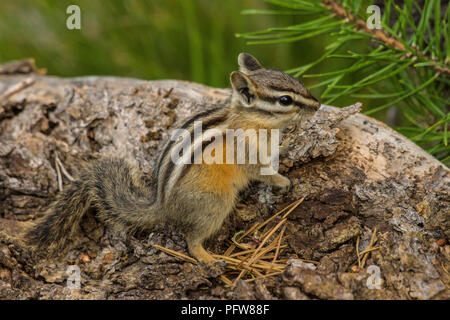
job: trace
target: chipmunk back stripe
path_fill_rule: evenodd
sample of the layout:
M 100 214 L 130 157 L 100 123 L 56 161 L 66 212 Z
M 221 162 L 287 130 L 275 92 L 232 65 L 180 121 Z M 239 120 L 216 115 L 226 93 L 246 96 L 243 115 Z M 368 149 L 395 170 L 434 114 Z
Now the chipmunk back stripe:
M 218 108 L 213 108 L 200 113 L 196 115 L 195 115 L 189 119 L 179 128 L 184 129 L 189 128 L 192 123 L 197 120 L 201 120 L 208 117 L 208 116 L 212 116 L 217 112 L 224 109 L 221 107 L 216 107 Z
M 203 127 L 203 134 L 200 136 L 195 138 L 192 142 L 189 149 L 189 153 L 180 158 L 175 165 L 172 160 L 168 166 L 164 178 L 165 183 L 163 187 L 164 188 L 163 199 L 168 199 L 174 186 L 178 183 L 180 175 L 183 170 L 185 166 L 192 166 L 192 163 L 186 165 L 186 161 L 196 155 L 196 150 L 200 150 L 198 148 L 202 146 L 204 140 L 208 140 L 214 135 L 218 133 L 208 129 L 207 123 L 204 129 Z M 217 124 L 214 128 L 218 128 Z
M 161 168 L 158 177 L 158 184 L 159 188 L 158 193 L 158 199 L 161 203 L 166 197 L 167 190 L 172 188 L 172 183 L 176 183 L 177 179 L 171 178 L 175 175 L 179 174 L 178 165 L 182 168 L 187 165 L 183 164 L 174 164 L 172 160 L 171 153 L 178 144 L 172 143 L 168 149 L 166 146 L 165 155 L 161 159 L 159 168 Z M 228 118 L 228 111 L 222 108 L 217 108 L 215 109 L 209 110 L 193 117 L 186 122 L 182 127 L 190 132 L 190 140 L 192 145 L 195 143 L 194 138 L 194 121 L 201 121 L 202 127 L 202 133 L 211 128 L 216 127 L 225 122 Z M 195 152 L 191 149 L 191 153 Z
M 172 162 L 169 152 L 173 147 L 176 141 L 171 139 L 166 145 L 161 154 L 158 161 L 157 166 L 154 172 L 153 176 L 154 182 L 155 180 L 157 198 L 160 203 L 163 199 L 163 193 L 162 186 L 164 185 L 166 178 L 162 179 L 159 177 L 164 176 L 161 171 L 167 172 L 167 166 Z M 193 129 L 193 125 L 194 121 L 203 119 L 213 115 L 220 110 L 224 110 L 223 106 L 219 106 L 221 107 L 212 108 L 197 114 L 187 120 L 179 129 L 189 129 L 191 133 L 191 139 L 192 141 Z
M 185 122 L 183 124 L 180 128 L 185 129 L 189 127 L 193 122 L 201 118 L 206 117 L 211 114 L 223 108 L 219 107 L 217 108 L 213 108 L 197 114 L 190 118 Z M 168 152 L 171 148 L 175 142 L 174 140 L 170 140 L 166 145 L 162 152 L 162 153 L 159 159 L 158 164 L 155 170 L 158 176 L 160 165 L 162 161 L 166 156 Z
M 215 120 L 210 123 L 206 122 L 205 126 L 201 129 L 203 129 L 202 135 L 198 137 L 191 136 L 191 142 L 189 148 L 188 154 L 183 154 L 183 158 L 179 160 L 179 163 L 175 163 L 171 160 L 165 171 L 163 188 L 162 190 L 164 199 L 169 195 L 171 191 L 173 186 L 179 181 L 179 176 L 185 167 L 190 167 L 194 162 L 194 161 L 198 151 L 200 155 L 203 150 L 199 150 L 199 146 L 201 147 L 203 143 L 209 141 L 203 141 L 203 139 L 209 139 L 212 134 L 213 133 L 207 130 L 214 124 L 217 129 L 217 124 Z M 192 161 L 188 164 L 184 164 L 189 159 Z

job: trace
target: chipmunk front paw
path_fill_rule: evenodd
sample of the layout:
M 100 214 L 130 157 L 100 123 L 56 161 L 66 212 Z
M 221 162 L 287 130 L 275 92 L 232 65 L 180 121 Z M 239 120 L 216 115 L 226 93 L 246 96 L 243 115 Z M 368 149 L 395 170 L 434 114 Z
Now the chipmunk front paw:
M 278 176 L 275 183 L 272 185 L 276 188 L 274 188 L 274 192 L 277 194 L 282 194 L 286 193 L 291 189 L 292 185 L 291 180 L 290 182 L 289 178 L 279 175 Z

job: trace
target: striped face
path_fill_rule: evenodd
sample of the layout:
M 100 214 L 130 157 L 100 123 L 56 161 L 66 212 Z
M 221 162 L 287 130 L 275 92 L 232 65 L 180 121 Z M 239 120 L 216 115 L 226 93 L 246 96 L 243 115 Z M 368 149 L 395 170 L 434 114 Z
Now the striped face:
M 258 114 L 259 116 L 273 119 L 277 118 L 281 121 L 296 121 L 306 114 L 311 115 L 320 108 L 320 102 L 310 94 L 300 81 L 280 71 L 263 68 L 257 60 L 249 54 L 241 53 L 238 59 L 240 70 L 232 73 L 230 78 L 233 89 L 232 105 L 240 110 Z

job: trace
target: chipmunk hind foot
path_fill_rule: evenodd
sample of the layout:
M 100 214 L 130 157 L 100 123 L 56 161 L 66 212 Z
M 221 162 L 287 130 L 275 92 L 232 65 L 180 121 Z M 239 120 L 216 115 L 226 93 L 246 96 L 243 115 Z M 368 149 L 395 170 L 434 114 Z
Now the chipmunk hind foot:
M 206 251 L 201 243 L 188 240 L 188 246 L 190 254 L 194 257 L 199 261 L 208 264 L 212 264 L 216 262 L 216 260 L 211 254 Z

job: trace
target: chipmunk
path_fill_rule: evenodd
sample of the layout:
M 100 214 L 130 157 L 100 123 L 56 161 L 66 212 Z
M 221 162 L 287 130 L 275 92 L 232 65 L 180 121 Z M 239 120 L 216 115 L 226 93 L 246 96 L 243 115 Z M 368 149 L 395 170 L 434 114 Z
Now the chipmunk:
M 79 177 L 58 194 L 56 200 L 51 204 L 42 220 L 29 230 L 26 235 L 29 243 L 50 253 L 63 250 L 69 239 L 73 237 L 78 229 L 82 218 L 90 207 L 95 207 L 97 219 L 110 226 L 120 226 L 131 233 L 141 230 L 147 230 L 159 222 L 171 223 L 181 228 L 185 235 L 190 254 L 202 262 L 211 263 L 216 260 L 203 248 L 203 242 L 217 232 L 225 219 L 234 208 L 239 192 L 248 186 L 250 181 L 256 180 L 281 188 L 290 188 L 291 181 L 274 170 L 271 175 L 262 175 L 260 169 L 266 164 L 195 163 L 194 161 L 189 164 L 173 161 L 173 152 L 179 152 L 180 143 L 172 138 L 163 148 L 153 173 L 153 183 L 151 187 L 144 184 L 138 169 L 123 159 L 106 159 L 95 161 L 86 165 Z M 195 115 L 186 121 L 181 127 L 193 136 L 195 122 L 201 121 L 203 132 L 212 128 L 224 133 L 226 129 L 282 129 L 303 119 L 311 117 L 321 105 L 298 80 L 280 71 L 263 68 L 255 57 L 242 52 L 238 57 L 239 70 L 231 73 L 232 96 L 227 105 L 210 109 Z M 203 140 L 198 147 L 198 141 L 191 141 L 190 149 L 186 152 L 187 156 L 194 158 L 195 150 L 200 150 L 200 156 L 205 156 L 204 151 L 209 142 Z M 253 143 L 259 148 L 257 140 L 248 139 L 246 146 L 247 153 Z M 235 147 L 227 143 L 222 146 L 225 153 Z

